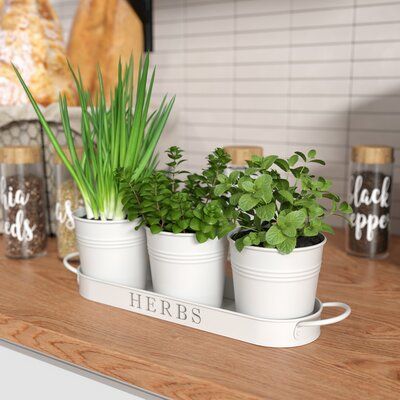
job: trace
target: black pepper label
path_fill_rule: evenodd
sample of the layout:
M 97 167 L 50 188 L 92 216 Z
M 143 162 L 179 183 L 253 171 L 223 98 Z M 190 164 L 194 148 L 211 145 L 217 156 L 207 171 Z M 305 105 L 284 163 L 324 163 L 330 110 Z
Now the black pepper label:
M 361 255 L 372 256 L 387 252 L 388 242 L 390 201 L 391 177 L 383 174 L 372 171 L 366 171 L 359 173 L 354 173 L 351 178 L 350 204 L 354 210 L 350 217 L 349 249 Z

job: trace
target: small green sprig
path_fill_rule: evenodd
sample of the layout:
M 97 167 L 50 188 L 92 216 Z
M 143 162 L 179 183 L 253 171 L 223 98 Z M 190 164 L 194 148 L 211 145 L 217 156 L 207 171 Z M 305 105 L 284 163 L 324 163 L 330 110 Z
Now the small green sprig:
M 274 155 L 264 157 L 254 156 L 244 172 L 234 171 L 228 176 L 222 174 L 217 177 L 218 181 L 214 193 L 225 198 L 228 193 L 230 200 L 230 204 L 237 207 L 238 213 L 239 231 L 235 236 L 236 247 L 240 251 L 246 246 L 259 246 L 275 248 L 282 253 L 287 254 L 293 251 L 299 237 L 313 237 L 322 232 L 334 233 L 332 227 L 323 221 L 329 215 L 340 215 L 351 213 L 351 207 L 345 202 L 341 202 L 339 196 L 329 191 L 332 184 L 330 180 L 312 175 L 309 168 L 310 164 L 314 163 L 325 165 L 323 160 L 316 158 L 316 150 L 310 150 L 307 154 L 297 151 L 291 157 L 284 159 Z M 323 203 L 323 198 L 328 202 L 328 206 Z
M 195 233 L 198 242 L 203 243 L 210 239 L 221 238 L 228 234 L 235 226 L 237 211 L 235 206 L 230 203 L 228 197 L 215 194 L 214 190 L 220 176 L 226 168 L 230 160 L 229 155 L 222 149 L 217 149 L 208 156 L 208 166 L 199 174 L 190 174 L 186 171 L 179 169 L 184 162 L 182 149 L 174 146 L 167 150 L 169 161 L 167 163 L 168 169 L 164 171 L 155 171 L 151 175 L 137 179 L 132 179 L 132 175 L 120 171 L 119 176 L 120 186 L 123 193 L 122 201 L 126 212 L 130 221 L 140 217 L 143 221 L 139 226 L 146 224 L 154 235 L 160 232 L 185 233 Z

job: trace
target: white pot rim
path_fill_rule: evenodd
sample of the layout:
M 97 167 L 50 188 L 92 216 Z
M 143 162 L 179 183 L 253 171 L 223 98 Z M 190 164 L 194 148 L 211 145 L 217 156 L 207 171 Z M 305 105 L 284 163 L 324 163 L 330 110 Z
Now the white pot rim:
M 323 241 L 317 244 L 310 246 L 296 248 L 292 251 L 293 252 L 288 254 L 284 254 L 280 253 L 277 249 L 273 248 L 269 248 L 254 246 L 245 246 L 242 250 L 246 249 L 248 251 L 260 252 L 267 253 L 277 253 L 283 256 L 286 256 L 293 253 L 305 252 L 306 251 L 311 251 L 323 246 L 324 246 L 327 241 L 326 235 L 322 234 L 322 235 L 324 239 Z M 234 231 L 228 235 L 228 240 L 231 246 L 235 246 L 235 241 L 230 237 L 234 234 L 238 232 Z
M 172 232 L 162 231 L 156 234 L 153 234 L 148 226 L 145 226 L 146 231 L 153 235 L 161 235 L 177 237 L 193 237 L 197 234 L 193 233 L 176 233 L 176 234 Z M 206 241 L 210 240 L 212 239 L 209 239 Z
M 82 214 L 86 215 L 85 209 L 81 208 L 73 212 L 73 217 L 74 219 L 84 223 L 93 224 L 103 224 L 101 225 L 110 224 L 108 225 L 115 224 L 122 224 L 137 223 L 140 219 L 138 218 L 132 221 L 131 221 L 126 218 L 122 220 L 100 220 L 84 218 Z

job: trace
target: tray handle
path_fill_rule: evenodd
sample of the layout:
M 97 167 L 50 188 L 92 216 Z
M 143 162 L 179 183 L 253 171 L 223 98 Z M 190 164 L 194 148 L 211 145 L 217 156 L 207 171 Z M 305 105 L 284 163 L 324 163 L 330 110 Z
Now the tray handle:
M 78 273 L 78 268 L 77 268 L 73 266 L 69 263 L 70 260 L 79 256 L 79 252 L 74 252 L 66 255 L 63 260 L 63 264 L 67 270 L 77 275 Z
M 322 309 L 330 307 L 336 307 L 344 309 L 344 312 L 343 312 L 337 316 L 325 319 L 318 320 L 312 321 L 307 321 L 299 322 L 296 326 L 296 328 L 306 327 L 323 326 L 333 324 L 341 321 L 345 319 L 350 315 L 351 311 L 350 306 L 345 303 L 339 302 L 327 302 L 322 304 Z

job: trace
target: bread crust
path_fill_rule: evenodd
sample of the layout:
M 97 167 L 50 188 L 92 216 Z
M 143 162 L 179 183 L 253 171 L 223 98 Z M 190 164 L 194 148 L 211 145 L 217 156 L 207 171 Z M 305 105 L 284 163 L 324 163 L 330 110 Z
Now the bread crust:
M 120 59 L 124 62 L 128 62 L 131 55 L 133 55 L 136 70 L 144 48 L 144 38 L 142 22 L 135 12 L 126 0 L 81 0 L 75 17 L 68 47 L 68 56 L 74 66 L 79 68 L 85 85 L 94 97 L 98 87 L 96 65 L 100 66 L 103 76 L 105 92 L 108 100 L 110 91 L 116 86 L 118 63 Z
M 59 93 L 65 94 L 70 105 L 76 105 L 76 99 L 71 76 L 68 69 L 62 38 L 60 22 L 48 0 L 3 0 L 1 4 L 0 21 L 0 105 L 5 106 L 26 104 L 28 100 L 11 66 L 11 61 L 18 68 L 37 102 L 42 105 L 46 106 L 57 101 Z

